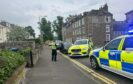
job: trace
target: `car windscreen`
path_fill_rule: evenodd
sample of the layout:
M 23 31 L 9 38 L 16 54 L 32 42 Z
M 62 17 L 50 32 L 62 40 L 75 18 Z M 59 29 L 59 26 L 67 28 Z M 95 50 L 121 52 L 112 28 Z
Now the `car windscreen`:
M 68 43 L 64 43 L 64 48 L 66 48 L 66 49 L 70 47 L 72 44 Z
M 79 40 L 75 42 L 74 45 L 81 45 L 88 44 L 87 41 L 88 40 Z

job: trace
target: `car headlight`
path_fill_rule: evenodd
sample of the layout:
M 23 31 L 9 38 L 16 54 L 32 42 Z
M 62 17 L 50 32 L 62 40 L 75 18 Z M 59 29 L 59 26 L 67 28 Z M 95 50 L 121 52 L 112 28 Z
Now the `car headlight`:
M 82 50 L 87 50 L 87 48 L 83 48 Z
M 72 51 L 70 50 L 72 49 L 68 49 L 68 52 Z

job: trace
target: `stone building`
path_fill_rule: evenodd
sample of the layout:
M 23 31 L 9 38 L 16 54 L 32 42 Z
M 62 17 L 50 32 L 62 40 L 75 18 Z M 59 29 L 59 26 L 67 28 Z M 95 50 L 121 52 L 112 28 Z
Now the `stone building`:
M 132 10 L 126 13 L 126 21 L 128 25 L 129 30 L 133 30 L 133 10 Z
M 119 36 L 127 34 L 129 29 L 128 30 L 128 26 L 126 22 L 127 21 L 114 21 L 113 24 L 113 33 L 112 37 L 114 38 Z
M 73 42 L 77 39 L 86 38 L 92 38 L 92 40 L 95 46 L 103 46 L 104 44 L 112 39 L 111 34 L 112 34 L 112 30 L 113 24 L 112 26 L 113 20 L 113 15 L 108 11 L 108 7 L 106 3 L 105 5 L 97 10 L 92 10 L 88 12 L 85 12 L 82 14 L 69 17 L 65 24 L 64 25 L 62 32 L 64 40 L 65 41 L 69 41 Z
M 78 39 L 85 38 L 86 37 L 85 34 L 85 24 L 84 20 L 83 15 L 74 15 L 76 16 L 72 16 L 68 17 L 67 21 L 64 25 L 63 30 L 62 28 L 62 33 L 64 41 L 73 42 Z
M 1 43 L 5 42 L 9 40 L 8 38 L 9 38 L 7 35 L 7 33 L 11 31 L 11 29 L 15 28 L 19 28 L 17 27 L 22 28 L 24 29 L 25 28 L 14 24 L 9 23 L 5 21 L 1 21 L 0 24 L 0 43 Z M 25 31 L 27 34 L 28 35 L 24 38 L 27 39 L 34 39 L 34 37 L 30 35 L 30 33 L 29 32 L 25 30 Z
M 126 16 L 126 20 L 124 21 L 113 21 L 113 33 L 112 37 L 114 38 L 119 36 L 127 34 L 129 30 L 133 30 L 133 10 L 130 11 L 125 14 Z
M 10 31 L 10 28 L 6 26 L 0 25 L 0 43 L 6 42 L 8 40 L 7 33 L 8 32 Z

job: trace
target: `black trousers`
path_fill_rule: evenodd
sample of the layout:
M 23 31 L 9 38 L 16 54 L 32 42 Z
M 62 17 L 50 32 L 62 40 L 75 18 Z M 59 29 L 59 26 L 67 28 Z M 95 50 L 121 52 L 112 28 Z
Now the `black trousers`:
M 57 51 L 56 50 L 52 50 L 52 61 L 56 61 L 57 59 Z

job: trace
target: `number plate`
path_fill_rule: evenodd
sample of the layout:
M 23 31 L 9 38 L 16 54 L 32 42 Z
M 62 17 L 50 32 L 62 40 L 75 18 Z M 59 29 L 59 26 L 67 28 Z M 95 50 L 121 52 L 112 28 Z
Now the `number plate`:
M 74 54 L 79 54 L 79 52 L 74 52 Z

